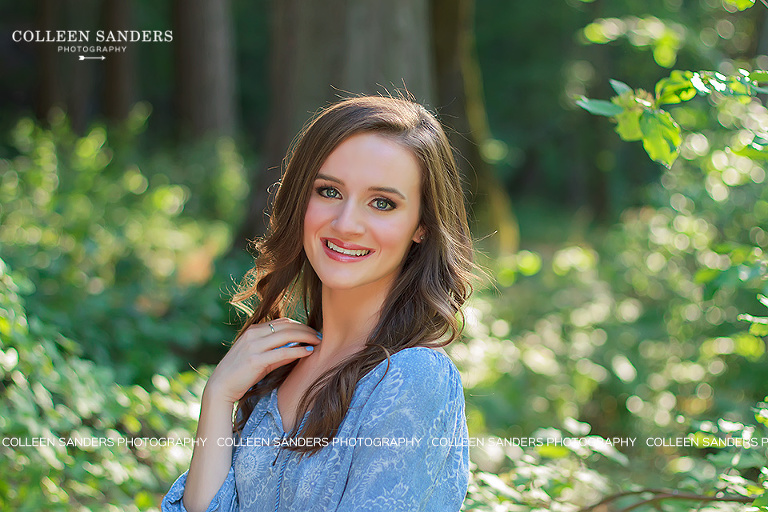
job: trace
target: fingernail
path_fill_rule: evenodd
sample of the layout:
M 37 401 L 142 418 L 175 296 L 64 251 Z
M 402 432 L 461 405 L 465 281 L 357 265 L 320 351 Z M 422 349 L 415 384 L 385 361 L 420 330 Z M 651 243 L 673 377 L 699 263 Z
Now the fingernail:
M 319 338 L 317 339 L 322 339 L 322 333 L 318 332 L 317 331 L 316 336 Z
M 312 346 L 307 346 L 305 347 L 307 351 L 311 351 L 310 352 L 314 350 L 314 347 Z

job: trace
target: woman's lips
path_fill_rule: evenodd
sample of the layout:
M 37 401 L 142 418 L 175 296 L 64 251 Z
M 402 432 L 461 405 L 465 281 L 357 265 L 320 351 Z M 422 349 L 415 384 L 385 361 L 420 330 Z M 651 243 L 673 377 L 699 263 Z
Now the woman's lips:
M 374 252 L 370 249 L 352 244 L 346 243 L 336 239 L 322 239 L 324 249 L 327 255 L 333 259 L 338 261 L 342 261 L 346 262 L 351 261 L 359 261 L 368 257 Z

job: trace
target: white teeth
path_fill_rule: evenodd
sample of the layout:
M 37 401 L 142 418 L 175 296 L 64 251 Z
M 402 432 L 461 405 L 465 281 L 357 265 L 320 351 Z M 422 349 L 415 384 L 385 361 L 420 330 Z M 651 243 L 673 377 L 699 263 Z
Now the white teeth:
M 342 248 L 336 245 L 331 242 L 326 240 L 326 245 L 332 250 L 341 254 L 352 256 L 362 256 L 367 254 L 371 251 L 367 250 L 351 250 Z

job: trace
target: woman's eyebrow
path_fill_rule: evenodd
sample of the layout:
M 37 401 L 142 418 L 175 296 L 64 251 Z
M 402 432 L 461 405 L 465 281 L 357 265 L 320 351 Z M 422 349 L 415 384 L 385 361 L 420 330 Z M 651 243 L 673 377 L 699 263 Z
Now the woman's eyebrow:
M 404 200 L 406 199 L 405 195 L 395 188 L 379 186 L 375 186 L 368 189 L 372 191 L 390 193 L 398 196 Z M 322 180 L 329 181 L 343 185 L 344 183 L 343 181 L 335 177 L 319 173 L 316 178 Z
M 370 187 L 369 190 L 381 192 L 390 193 L 398 196 L 403 199 L 401 200 L 406 200 L 406 198 L 401 192 L 394 188 L 388 187 Z
M 319 173 L 315 179 L 319 179 L 333 182 L 338 183 L 343 185 L 343 181 L 335 177 L 334 177 L 320 173 Z

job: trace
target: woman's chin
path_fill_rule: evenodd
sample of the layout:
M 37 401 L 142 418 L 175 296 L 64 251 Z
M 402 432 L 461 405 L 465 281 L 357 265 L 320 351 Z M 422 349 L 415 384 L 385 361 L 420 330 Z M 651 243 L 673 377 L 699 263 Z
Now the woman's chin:
M 324 289 L 331 291 L 364 291 L 374 292 L 380 289 L 388 289 L 394 280 L 389 276 L 384 276 L 374 279 L 366 279 L 360 276 L 340 276 L 336 275 L 332 276 L 327 274 L 317 276 L 319 277 Z

